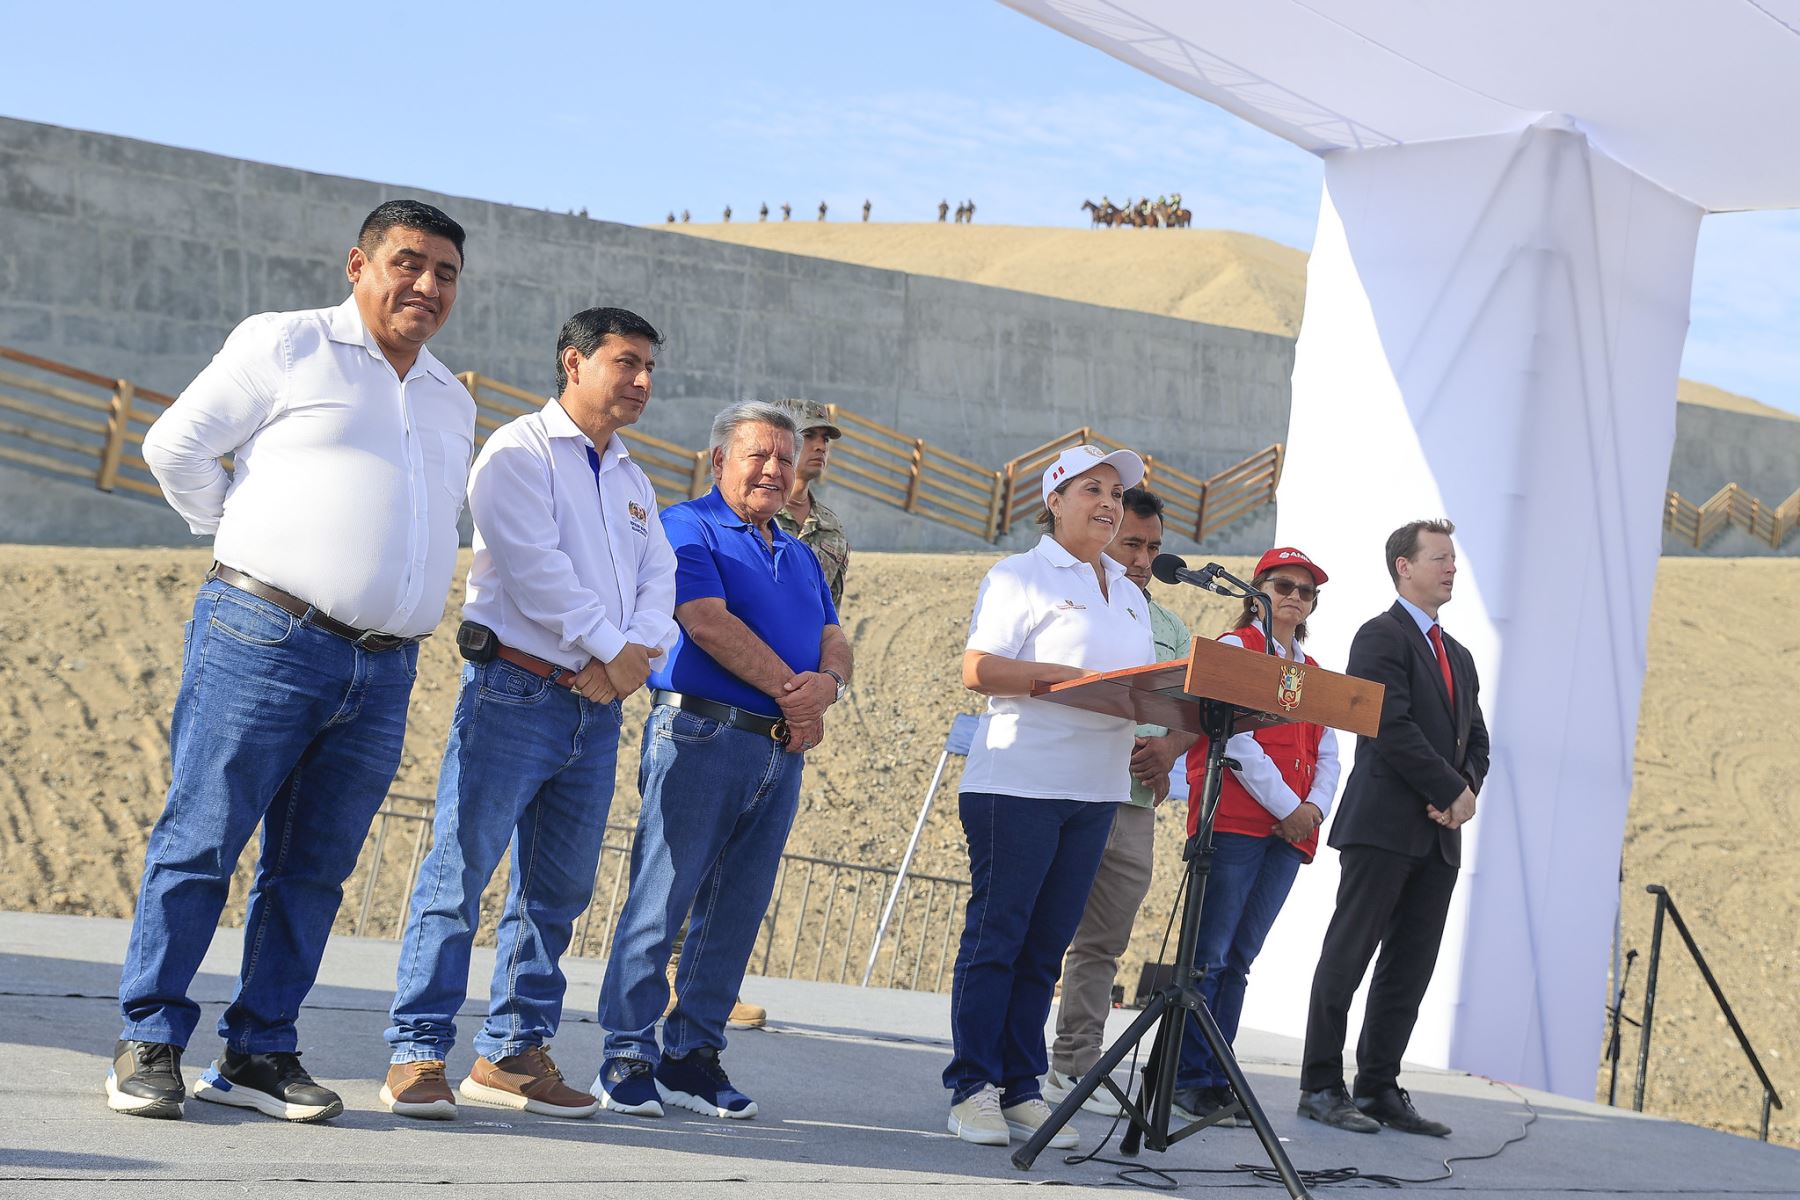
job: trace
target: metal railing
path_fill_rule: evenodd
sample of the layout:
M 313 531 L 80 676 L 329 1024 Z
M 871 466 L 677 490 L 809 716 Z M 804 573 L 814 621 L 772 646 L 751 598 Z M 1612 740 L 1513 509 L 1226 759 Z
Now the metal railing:
M 1657 898 L 1651 945 L 1646 972 L 1644 1008 L 1640 1023 L 1640 1042 L 1633 1102 L 1634 1110 L 1641 1112 L 1644 1106 L 1665 917 L 1671 919 L 1762 1087 L 1759 1138 L 1767 1142 L 1772 1108 L 1783 1108 L 1782 1101 L 1701 951 L 1666 888 L 1659 884 L 1649 884 L 1645 890 Z
M 880 905 L 898 869 L 797 854 L 784 854 L 749 967 L 753 974 L 852 984 L 875 941 Z M 404 931 L 409 902 L 431 842 L 434 803 L 430 798 L 393 794 L 377 814 L 346 895 L 358 897 L 353 916 L 348 904 L 340 915 L 339 929 L 354 936 L 398 939 Z M 911 990 L 942 991 L 947 986 L 969 882 L 936 876 L 909 875 L 880 951 L 886 974 L 878 973 L 877 984 Z M 608 823 L 595 876 L 592 902 L 576 922 L 567 954 L 577 957 L 603 957 L 608 953 L 628 889 L 633 825 Z M 491 941 L 508 886 L 508 872 L 498 869 L 481 899 L 481 928 Z

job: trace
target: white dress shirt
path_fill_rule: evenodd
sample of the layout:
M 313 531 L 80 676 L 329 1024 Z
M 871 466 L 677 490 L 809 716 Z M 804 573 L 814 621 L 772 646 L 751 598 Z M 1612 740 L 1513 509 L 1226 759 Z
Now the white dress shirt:
M 255 315 L 238 326 L 212 361 L 146 433 L 143 455 L 169 502 L 197 535 L 213 534 L 216 560 L 300 598 L 347 625 L 405 636 L 429 634 L 441 620 L 458 549 L 458 524 L 473 439 L 475 405 L 460 381 L 425 349 L 402 381 L 366 329 L 352 297 L 336 308 Z M 227 453 L 236 456 L 230 475 L 216 461 Z
M 1298 796 L 1288 784 L 1277 766 L 1251 731 L 1234 734 L 1227 742 L 1227 754 L 1241 764 L 1235 773 L 1250 795 L 1278 821 L 1286 818 L 1304 801 L 1310 801 L 1319 809 L 1322 818 L 1329 815 L 1341 770 L 1334 729 L 1324 727 L 1310 790 L 1305 797 Z M 1304 662 L 1304 653 L 1297 641 L 1291 648 L 1270 639 L 1277 653 L 1289 661 Z M 1235 635 L 1225 635 L 1218 640 L 1222 643 L 1242 647 L 1244 642 Z
M 1105 555 L 1099 560 L 1106 573 L 1107 591 L 1103 596 L 1094 570 L 1046 534 L 1035 549 L 1000 560 L 982 580 L 966 648 L 1014 659 L 1055 663 L 1105 672 L 1148 664 L 1155 660 L 1155 647 L 1146 595 L 1125 577 L 1124 567 Z M 1033 698 L 990 697 L 965 763 L 959 790 L 1024 797 L 1122 803 L 1130 798 L 1129 760 L 1135 736 L 1134 721 Z
M 463 617 L 492 629 L 502 644 L 575 671 L 594 659 L 609 663 L 629 641 L 669 652 L 679 631 L 673 617 L 676 560 L 658 517 L 654 488 L 616 434 L 597 452 L 598 472 L 589 456 L 594 445 L 553 398 L 539 411 L 511 421 L 489 437 L 471 472 L 469 490 L 476 535 Z

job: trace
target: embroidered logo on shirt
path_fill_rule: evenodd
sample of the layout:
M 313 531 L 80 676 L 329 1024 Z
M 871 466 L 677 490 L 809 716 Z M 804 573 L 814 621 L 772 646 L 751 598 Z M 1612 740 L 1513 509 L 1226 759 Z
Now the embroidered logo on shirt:
M 1086 606 L 1078 603 L 1070 599 L 1065 599 L 1062 603 L 1056 606 L 1056 610 L 1061 611 L 1086 611 Z
M 1127 609 L 1128 614 L 1134 621 L 1139 619 L 1137 614 L 1134 608 L 1128 606 Z
M 629 501 L 627 507 L 633 531 L 641 536 L 647 536 L 648 532 L 647 523 L 648 514 L 642 506 L 634 501 Z

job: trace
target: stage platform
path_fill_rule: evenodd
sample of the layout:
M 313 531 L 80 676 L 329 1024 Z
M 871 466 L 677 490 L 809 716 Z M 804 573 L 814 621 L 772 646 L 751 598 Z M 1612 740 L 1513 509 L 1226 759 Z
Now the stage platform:
M 102 1084 L 118 1026 L 116 987 L 127 922 L 0 912 L 0 1097 L 0 1196 L 52 1200 L 64 1197 L 267 1196 L 388 1200 L 447 1184 L 466 1195 L 534 1197 L 839 1197 L 988 1196 L 1033 1183 L 1132 1191 L 1111 1163 L 1064 1164 L 1062 1152 L 1047 1152 L 1030 1173 L 1015 1170 L 1006 1151 L 963 1144 L 945 1133 L 946 997 L 752 977 L 744 994 L 771 1011 L 767 1030 L 733 1032 L 725 1060 L 734 1080 L 759 1101 L 760 1117 L 739 1123 L 682 1114 L 655 1121 L 601 1113 L 586 1121 L 551 1119 L 465 1103 L 456 1122 L 419 1122 L 389 1115 L 376 1099 L 387 1057 L 383 1036 L 398 944 L 335 938 L 300 1024 L 308 1069 L 343 1095 L 348 1111 L 325 1126 L 286 1125 L 251 1112 L 189 1100 L 183 1122 L 124 1118 L 106 1109 Z M 1456 1128 L 1445 1142 L 1384 1131 L 1375 1137 L 1329 1130 L 1295 1116 L 1298 1040 L 1251 1033 L 1239 1039 L 1244 1065 L 1297 1165 L 1420 1178 L 1443 1173 L 1442 1156 L 1490 1153 L 1538 1113 L 1524 1140 L 1490 1161 L 1457 1163 L 1453 1179 L 1402 1189 L 1423 1198 L 1473 1194 L 1516 1200 L 1591 1192 L 1613 1197 L 1800 1197 L 1800 1151 L 1446 1072 L 1415 1069 L 1405 1079 L 1421 1109 Z M 554 1053 L 577 1087 L 592 1082 L 602 1041 L 593 1013 L 603 962 L 571 961 L 569 1013 Z M 194 989 L 204 1017 L 185 1066 L 190 1088 L 219 1045 L 211 1029 L 233 986 L 240 935 L 220 930 Z M 1253 1131 L 1219 1128 L 1136 1162 L 1153 1167 L 1223 1169 L 1265 1161 Z M 1281 1188 L 1237 1174 L 1178 1175 L 1181 1192 L 1236 1189 L 1281 1196 Z M 1105 1135 L 1111 1122 L 1085 1113 L 1076 1120 L 1086 1150 Z M 475 995 L 483 995 L 492 954 L 477 953 Z M 450 1063 L 453 1078 L 465 1071 L 473 1053 L 461 1047 Z M 1366 1182 L 1319 1187 L 1319 1196 L 1376 1186 Z M 464 1037 L 479 1023 L 465 1006 Z

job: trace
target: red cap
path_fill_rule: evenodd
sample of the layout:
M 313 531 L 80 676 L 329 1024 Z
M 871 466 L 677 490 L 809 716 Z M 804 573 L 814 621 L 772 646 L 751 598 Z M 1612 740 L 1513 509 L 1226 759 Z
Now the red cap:
M 1327 582 L 1328 577 L 1324 571 L 1300 550 L 1290 547 L 1279 547 L 1270 550 L 1263 555 L 1256 565 L 1253 577 L 1283 566 L 1295 566 L 1303 568 L 1312 574 L 1316 585 L 1322 585 Z

